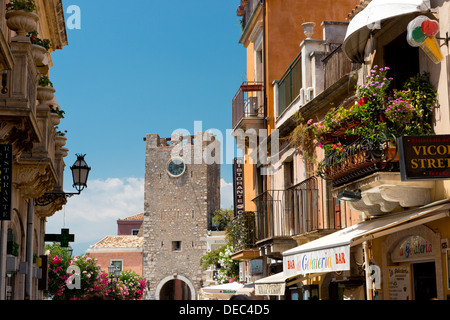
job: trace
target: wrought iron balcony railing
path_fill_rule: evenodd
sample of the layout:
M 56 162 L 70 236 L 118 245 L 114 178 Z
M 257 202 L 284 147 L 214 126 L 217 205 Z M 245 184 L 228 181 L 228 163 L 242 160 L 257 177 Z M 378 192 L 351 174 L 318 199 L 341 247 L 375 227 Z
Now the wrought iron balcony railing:
M 330 216 L 335 213 L 330 210 L 319 210 L 319 195 L 320 191 L 318 185 L 317 177 L 312 177 L 299 184 L 284 190 L 269 190 L 261 194 L 253 200 L 257 207 L 256 218 L 257 237 L 258 241 L 269 238 L 299 235 L 313 231 L 336 229 L 334 218 Z
M 233 218 L 232 224 L 232 228 L 233 246 L 234 252 L 237 252 L 245 250 L 257 249 L 256 242 L 256 221 L 254 212 L 245 212 Z
M 383 139 L 375 142 L 361 137 L 353 137 L 354 141 L 348 144 L 341 150 L 337 149 L 332 153 L 327 156 L 318 164 L 318 174 L 323 178 L 327 180 L 331 180 L 334 187 L 336 187 L 356 180 L 375 172 L 384 171 L 399 171 L 398 156 L 397 146 L 392 142 L 396 139 Z

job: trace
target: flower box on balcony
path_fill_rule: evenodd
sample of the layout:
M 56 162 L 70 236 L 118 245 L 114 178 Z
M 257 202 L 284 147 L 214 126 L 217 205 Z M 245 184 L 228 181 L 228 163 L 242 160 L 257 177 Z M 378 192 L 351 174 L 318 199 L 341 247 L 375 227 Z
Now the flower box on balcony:
M 320 176 L 329 180 L 334 180 L 338 185 L 340 181 L 345 181 L 376 171 L 390 170 L 396 167 L 394 164 L 398 163 L 399 159 L 398 154 L 397 147 L 393 146 L 389 146 L 382 149 L 370 149 L 363 141 L 359 141 L 355 144 L 342 150 L 337 150 L 332 154 L 326 157 L 326 159 L 320 163 L 318 172 Z M 344 180 L 340 179 L 345 178 Z

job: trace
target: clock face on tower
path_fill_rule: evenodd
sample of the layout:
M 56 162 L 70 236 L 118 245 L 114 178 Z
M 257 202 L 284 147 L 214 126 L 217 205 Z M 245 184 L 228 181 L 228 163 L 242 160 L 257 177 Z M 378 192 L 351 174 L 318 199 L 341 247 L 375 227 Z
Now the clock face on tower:
M 185 171 L 186 167 L 185 163 L 180 159 L 174 159 L 168 162 L 167 171 L 172 177 L 178 177 L 182 175 Z

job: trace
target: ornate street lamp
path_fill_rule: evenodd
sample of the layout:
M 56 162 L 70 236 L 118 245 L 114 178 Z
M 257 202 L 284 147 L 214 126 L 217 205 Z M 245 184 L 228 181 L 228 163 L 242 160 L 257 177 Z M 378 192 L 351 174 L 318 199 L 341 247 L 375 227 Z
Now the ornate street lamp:
M 52 203 L 60 198 L 69 198 L 75 195 L 79 195 L 83 189 L 87 187 L 87 181 L 89 173 L 91 169 L 87 164 L 84 158 L 86 155 L 77 154 L 77 159 L 71 168 L 73 179 L 73 187 L 79 192 L 75 193 L 55 192 L 46 193 L 39 198 L 34 200 L 37 206 L 46 206 Z
M 117 283 L 121 273 L 119 267 L 117 267 L 111 263 L 111 264 L 108 268 L 108 274 L 109 272 L 111 290 L 114 291 L 115 291 Z

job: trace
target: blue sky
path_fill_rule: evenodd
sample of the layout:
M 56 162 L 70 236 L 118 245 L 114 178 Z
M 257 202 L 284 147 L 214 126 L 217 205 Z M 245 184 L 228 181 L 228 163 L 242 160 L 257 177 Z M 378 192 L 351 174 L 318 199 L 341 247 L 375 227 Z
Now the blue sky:
M 194 121 L 202 121 L 203 130 L 218 129 L 225 135 L 227 129 L 231 129 L 231 101 L 240 84 L 245 78 L 245 49 L 238 42 L 241 31 L 236 14 L 238 1 L 222 0 L 163 1 L 145 0 L 120 1 L 116 0 L 63 0 L 65 12 L 70 5 L 77 5 L 81 10 L 81 29 L 67 29 L 69 45 L 52 54 L 53 64 L 50 76 L 56 90 L 56 96 L 61 107 L 66 113 L 59 126 L 60 130 L 67 130 L 69 156 L 65 158 L 65 192 L 72 192 L 70 167 L 76 159 L 75 153 L 86 154 L 86 160 L 92 168 L 89 178 L 88 187 L 81 195 L 71 198 L 63 210 L 48 220 L 47 233 L 59 232 L 62 227 L 68 228 L 76 235 L 75 253 L 85 249 L 88 243 L 93 244 L 106 235 L 116 233 L 116 219 L 143 212 L 143 185 L 145 158 L 145 144 L 143 139 L 147 133 L 157 133 L 163 137 L 169 137 L 174 130 L 182 128 L 194 134 Z M 231 174 L 231 165 L 224 164 L 221 169 L 225 196 L 221 205 L 230 206 Z M 72 15 L 66 12 L 66 20 Z

